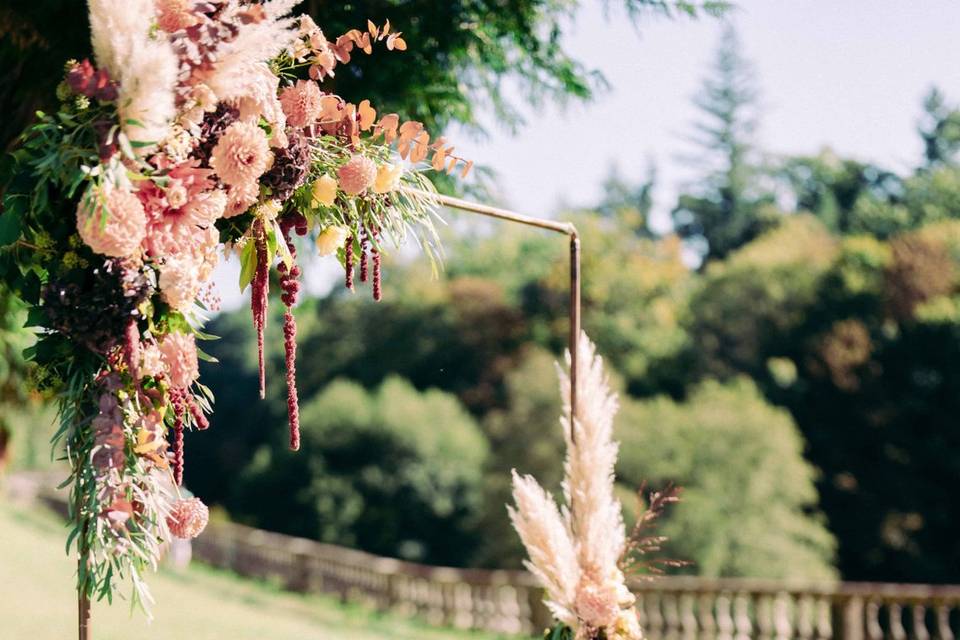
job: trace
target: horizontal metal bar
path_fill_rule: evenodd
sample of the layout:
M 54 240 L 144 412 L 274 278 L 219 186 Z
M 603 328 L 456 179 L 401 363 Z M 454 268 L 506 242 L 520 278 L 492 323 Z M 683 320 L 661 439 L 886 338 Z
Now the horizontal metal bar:
M 549 220 L 528 216 L 504 209 L 476 203 L 458 198 L 406 187 L 404 190 L 417 195 L 435 200 L 441 204 L 448 207 L 539 228 L 553 231 L 574 237 L 578 235 L 576 228 L 572 223 Z

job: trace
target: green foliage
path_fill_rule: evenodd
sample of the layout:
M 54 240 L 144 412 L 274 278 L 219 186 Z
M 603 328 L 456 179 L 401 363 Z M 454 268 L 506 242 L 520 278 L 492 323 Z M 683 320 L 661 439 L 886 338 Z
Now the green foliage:
M 485 468 L 484 500 L 480 525 L 482 537 L 476 560 L 477 564 L 496 567 L 520 567 L 525 552 L 507 517 L 505 505 L 512 501 L 511 470 L 516 469 L 519 473 L 532 475 L 549 491 L 558 492 L 563 468 L 558 462 L 564 455 L 563 433 L 558 420 L 560 413 L 560 395 L 556 378 L 555 359 L 542 349 L 530 349 L 521 364 L 506 376 L 506 408 L 488 412 L 482 424 L 491 452 Z
M 470 534 L 480 501 L 481 473 L 488 448 L 478 427 L 454 397 L 434 389 L 420 393 L 400 378 L 390 377 L 374 393 L 348 381 L 336 381 L 302 407 L 302 452 L 281 452 L 280 446 L 262 446 L 244 471 L 228 504 L 233 514 L 247 522 L 329 542 L 355 546 L 372 552 L 437 564 L 462 564 L 465 550 L 477 544 Z
M 767 376 L 767 358 L 783 355 L 774 348 L 783 335 L 804 321 L 809 307 L 818 294 L 818 285 L 835 252 L 834 242 L 820 223 L 808 216 L 796 216 L 786 220 L 782 226 L 747 245 L 723 262 L 710 265 L 690 299 L 686 325 L 691 337 L 690 344 L 695 346 L 691 357 L 696 364 L 694 370 L 697 376 L 725 378 L 742 372 L 762 380 Z
M 831 564 L 835 542 L 815 510 L 817 500 L 813 467 L 803 459 L 803 440 L 789 414 L 768 404 L 751 381 L 741 378 L 724 385 L 711 381 L 695 387 L 684 404 L 663 397 L 641 402 L 627 402 L 618 421 L 618 435 L 622 440 L 619 472 L 623 481 L 635 486 L 645 479 L 659 487 L 671 481 L 683 488 L 681 502 L 669 511 L 659 531 L 669 537 L 667 555 L 695 562 L 695 571 L 700 575 L 827 579 L 835 577 Z
M 730 26 L 721 39 L 713 69 L 694 102 L 703 114 L 703 119 L 695 125 L 696 134 L 694 140 L 702 149 L 698 156 L 707 158 L 705 165 L 706 175 L 700 180 L 705 186 L 695 193 L 682 193 L 672 213 L 675 230 L 693 246 L 705 260 L 720 259 L 777 223 L 777 214 L 771 207 L 773 199 L 758 179 L 760 172 L 752 142 L 756 124 L 756 92 L 752 69 L 741 53 L 736 34 Z
M 924 143 L 924 159 L 928 167 L 935 167 L 939 165 L 955 165 L 956 156 L 960 148 L 960 111 L 954 106 L 948 104 L 945 96 L 938 88 L 933 87 L 925 98 L 923 103 L 924 117 L 918 131 Z

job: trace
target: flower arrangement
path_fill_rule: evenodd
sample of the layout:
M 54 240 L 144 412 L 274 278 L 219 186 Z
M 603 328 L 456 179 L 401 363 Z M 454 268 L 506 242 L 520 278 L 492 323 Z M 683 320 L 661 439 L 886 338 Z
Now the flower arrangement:
M 508 506 L 509 516 L 528 553 L 527 568 L 538 578 L 546 592 L 545 603 L 558 623 L 546 633 L 549 640 L 639 640 L 643 636 L 626 576 L 641 569 L 660 574 L 663 566 L 682 566 L 686 563 L 669 560 L 642 561 L 641 557 L 660 550 L 664 537 L 646 535 L 646 530 L 662 513 L 667 505 L 678 501 L 678 492 L 672 487 L 650 494 L 646 508 L 628 534 L 624 523 L 621 504 L 615 495 L 614 469 L 619 449 L 613 438 L 613 422 L 619 406 L 593 343 L 581 332 L 578 342 L 577 376 L 570 376 L 558 367 L 564 410 L 561 419 L 565 434 L 566 450 L 562 488 L 566 505 L 561 508 L 533 477 L 513 472 L 513 506 Z M 571 416 L 571 377 L 576 379 L 577 412 Z M 567 354 L 568 368 L 572 358 Z
M 335 255 L 344 266 L 346 287 L 371 280 L 374 299 L 382 297 L 380 253 L 414 232 L 432 257 L 439 247 L 431 222 L 436 206 L 425 170 L 467 173 L 471 165 L 455 155 L 443 139 L 432 140 L 421 124 L 378 113 L 366 100 L 356 105 L 323 90 L 320 83 L 359 50 L 369 55 L 377 43 L 392 51 L 405 51 L 407 44 L 389 23 L 351 31 L 330 41 L 308 15 L 289 15 L 298 0 L 88 0 L 94 60 L 70 61 L 58 91 L 59 111 L 38 116 L 4 164 L 0 246 L 0 277 L 30 308 L 28 325 L 38 328 L 38 341 L 30 351 L 38 385 L 60 395 L 60 442 L 74 471 L 68 481 L 74 527 L 69 537 L 81 556 L 77 587 L 82 595 L 110 598 L 119 579 L 132 578 L 134 603 L 150 601 L 142 572 L 156 566 L 162 545 L 172 536 L 193 537 L 201 532 L 209 514 L 200 500 L 179 498 L 184 463 L 183 432 L 206 429 L 214 397 L 199 380 L 205 315 L 219 304 L 210 277 L 224 252 L 240 256 L 240 289 L 249 287 L 260 356 L 260 396 L 265 394 L 263 345 L 272 268 L 276 267 L 284 312 L 290 447 L 299 448 L 298 400 L 295 381 L 296 327 L 292 311 L 300 289 L 295 236 L 312 236 L 321 255 Z

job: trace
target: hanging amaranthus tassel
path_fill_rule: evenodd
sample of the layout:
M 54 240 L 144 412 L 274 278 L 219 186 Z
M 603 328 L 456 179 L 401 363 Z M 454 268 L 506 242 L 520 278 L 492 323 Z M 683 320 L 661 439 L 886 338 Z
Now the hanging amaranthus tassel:
M 179 390 L 172 390 L 170 399 L 174 414 L 174 439 L 172 449 L 173 457 L 172 466 L 175 483 L 181 487 L 183 483 L 184 459 L 184 414 L 186 409 L 184 399 L 183 392 Z
M 202 431 L 209 428 L 209 422 L 198 403 L 193 398 L 188 396 L 189 410 L 193 418 L 194 423 L 197 429 Z
M 300 288 L 298 278 L 301 272 L 299 267 L 295 264 L 288 270 L 286 263 L 281 263 L 278 268 L 280 273 L 281 299 L 286 307 L 283 326 L 286 370 L 288 416 L 290 432 L 290 448 L 295 451 L 300 448 L 299 405 L 296 383 L 296 340 L 297 328 L 292 308 L 296 303 Z M 286 217 L 279 222 L 282 234 L 292 259 L 296 259 L 296 249 L 290 237 L 290 230 L 295 227 L 298 235 L 305 235 L 307 231 L 306 219 L 302 215 L 294 214 Z
M 135 319 L 130 319 L 127 324 L 125 330 L 123 350 L 125 360 L 130 374 L 139 389 L 140 380 L 139 371 L 140 349 L 140 333 Z
M 257 220 L 253 226 L 254 239 L 257 257 L 257 265 L 251 288 L 251 307 L 254 324 L 257 334 L 259 377 L 259 392 L 261 400 L 265 398 L 265 373 L 264 350 L 264 337 L 269 287 L 269 270 L 266 234 L 261 221 Z
M 368 279 L 368 247 L 369 245 L 365 229 L 362 229 L 360 239 L 361 256 L 360 257 L 360 283 L 366 283 Z
M 353 236 L 349 236 L 346 240 L 344 248 L 345 276 L 345 287 L 353 292 L 354 286 L 353 280 L 354 274 L 354 265 Z
M 373 267 L 373 297 L 375 301 L 382 301 L 381 270 L 381 255 L 378 249 L 372 249 Z
M 297 451 L 300 447 L 300 434 L 298 394 L 296 384 L 296 338 L 297 328 L 292 311 L 288 308 L 285 313 L 283 330 L 285 341 L 286 377 L 288 393 L 287 401 L 290 436 L 290 450 Z

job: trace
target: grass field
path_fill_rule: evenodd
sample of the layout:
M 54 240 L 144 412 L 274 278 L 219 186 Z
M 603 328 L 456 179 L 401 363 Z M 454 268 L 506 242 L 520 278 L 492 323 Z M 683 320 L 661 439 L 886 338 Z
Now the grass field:
M 131 613 L 124 601 L 110 607 L 97 603 L 93 609 L 93 627 L 95 640 L 387 640 L 492 640 L 496 636 L 431 629 L 417 623 L 355 607 L 343 606 L 325 597 L 290 594 L 222 572 L 195 566 L 184 572 L 165 572 L 152 576 L 151 585 L 157 603 L 153 609 L 155 619 L 149 624 L 140 612 Z M 65 532 L 60 522 L 45 512 L 12 505 L 0 499 L 0 640 L 61 640 L 75 637 L 75 597 L 72 591 L 75 566 L 63 551 Z

